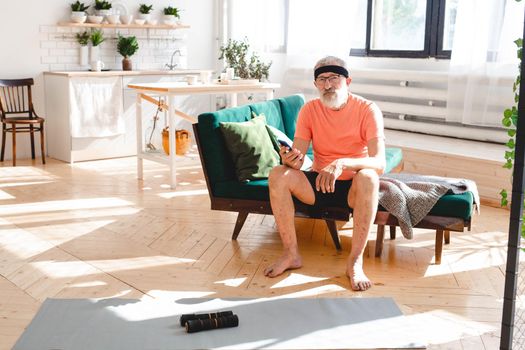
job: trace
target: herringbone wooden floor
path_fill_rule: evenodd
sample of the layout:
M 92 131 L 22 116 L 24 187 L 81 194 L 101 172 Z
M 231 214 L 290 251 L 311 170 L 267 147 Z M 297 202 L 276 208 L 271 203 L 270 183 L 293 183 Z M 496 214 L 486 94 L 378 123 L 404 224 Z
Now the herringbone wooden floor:
M 305 266 L 275 279 L 264 278 L 262 269 L 280 254 L 280 242 L 272 216 L 250 215 L 237 242 L 229 240 L 236 217 L 233 213 L 211 211 L 202 171 L 196 158 L 188 157 L 180 160 L 178 171 L 179 186 L 174 190 L 169 189 L 167 166 L 145 161 L 145 181 L 136 180 L 136 158 L 127 158 L 79 163 L 71 165 L 50 159 L 47 165 L 23 159 L 15 169 L 6 162 L 0 169 L 0 349 L 11 348 L 46 298 L 172 298 L 180 296 L 265 297 L 280 295 L 295 297 L 392 297 L 406 314 L 428 325 L 429 349 L 498 349 L 499 342 L 509 211 L 484 206 L 469 232 L 451 234 L 451 244 L 444 247 L 442 265 L 433 265 L 434 231 L 417 229 L 413 240 L 399 238 L 394 241 L 386 240 L 382 258 L 373 258 L 375 232 L 371 234 L 364 269 L 376 285 L 368 292 L 352 292 L 344 274 L 346 257 L 351 241 L 351 223 L 341 223 L 343 253 L 337 253 L 323 221 L 297 219 L 299 241 Z

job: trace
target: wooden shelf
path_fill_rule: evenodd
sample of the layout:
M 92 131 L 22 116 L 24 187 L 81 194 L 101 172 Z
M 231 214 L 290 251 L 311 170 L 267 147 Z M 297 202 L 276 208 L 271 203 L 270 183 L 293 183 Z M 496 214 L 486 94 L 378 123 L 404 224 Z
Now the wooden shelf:
M 190 27 L 189 25 L 181 24 L 172 25 L 160 24 L 153 25 L 147 24 L 142 25 L 136 24 L 110 24 L 102 23 L 98 24 L 94 23 L 83 23 L 63 22 L 59 22 L 57 26 L 68 27 L 75 27 L 98 28 L 121 28 L 144 29 L 185 29 Z

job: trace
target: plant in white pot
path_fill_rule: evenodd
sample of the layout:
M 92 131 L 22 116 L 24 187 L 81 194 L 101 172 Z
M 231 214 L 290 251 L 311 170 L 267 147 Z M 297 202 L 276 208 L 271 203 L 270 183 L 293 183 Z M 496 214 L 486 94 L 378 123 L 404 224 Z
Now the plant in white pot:
M 139 47 L 137 40 L 135 36 L 125 37 L 119 34 L 117 44 L 117 52 L 124 57 L 122 61 L 122 69 L 125 71 L 132 71 L 132 62 L 130 58 L 133 55 L 138 51 Z
M 106 16 L 110 14 L 111 12 L 112 5 L 109 1 L 101 0 L 95 0 L 95 6 L 96 14 L 99 16 Z
M 91 32 L 90 39 L 91 43 L 90 62 L 97 61 L 99 60 L 100 53 L 99 52 L 99 45 L 103 42 L 105 41 L 104 35 L 102 30 L 100 29 L 96 29 Z
M 86 31 L 85 31 L 81 33 L 80 32 L 76 34 L 76 39 L 80 46 L 79 55 L 79 59 L 80 57 L 79 63 L 81 66 L 85 66 L 89 64 L 88 59 L 89 54 L 88 53 L 88 45 L 90 37 L 90 34 Z
M 170 7 L 165 7 L 163 11 L 164 13 L 164 23 L 169 25 L 173 25 L 177 23 L 177 19 L 180 19 L 180 11 L 178 8 L 169 6 Z
M 71 20 L 76 23 L 81 23 L 85 22 L 86 18 L 87 18 L 86 11 L 90 6 L 87 6 L 79 1 L 75 1 L 77 2 L 70 4 L 72 12 L 71 13 Z
M 151 12 L 153 8 L 153 5 L 141 4 L 140 3 L 139 10 L 139 17 L 140 19 L 144 19 L 145 21 L 149 21 L 151 18 Z

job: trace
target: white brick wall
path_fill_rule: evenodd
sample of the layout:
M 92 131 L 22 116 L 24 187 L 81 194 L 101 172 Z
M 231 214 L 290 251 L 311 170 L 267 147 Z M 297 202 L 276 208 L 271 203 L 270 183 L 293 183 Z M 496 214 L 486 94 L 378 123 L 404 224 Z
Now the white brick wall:
M 125 36 L 136 36 L 139 44 L 139 49 L 136 54 L 131 57 L 134 70 L 149 69 L 165 69 L 165 64 L 170 62 L 171 55 L 176 50 L 181 50 L 181 57 L 175 55 L 174 62 L 181 68 L 187 68 L 187 45 L 186 40 L 187 34 L 185 29 L 172 30 L 166 29 L 152 29 L 104 28 L 103 32 L 106 39 L 100 46 L 100 59 L 105 63 L 105 67 L 112 70 L 121 70 L 121 62 L 123 57 L 116 50 L 116 39 L 119 33 Z M 76 33 L 90 30 L 90 28 L 77 28 L 47 25 L 40 25 L 40 41 L 41 63 L 51 71 L 74 70 L 88 70 L 90 66 L 80 66 L 80 58 L 79 45 L 75 37 Z

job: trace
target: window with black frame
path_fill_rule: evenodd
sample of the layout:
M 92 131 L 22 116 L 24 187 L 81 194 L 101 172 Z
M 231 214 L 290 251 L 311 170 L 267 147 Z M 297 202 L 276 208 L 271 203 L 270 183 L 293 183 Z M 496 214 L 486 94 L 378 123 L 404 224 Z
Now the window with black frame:
M 457 10 L 458 0 L 367 0 L 366 23 L 366 37 L 363 43 L 365 47 L 355 47 L 351 49 L 350 55 L 359 56 L 426 58 L 430 57 L 443 58 L 450 58 L 452 48 Z

